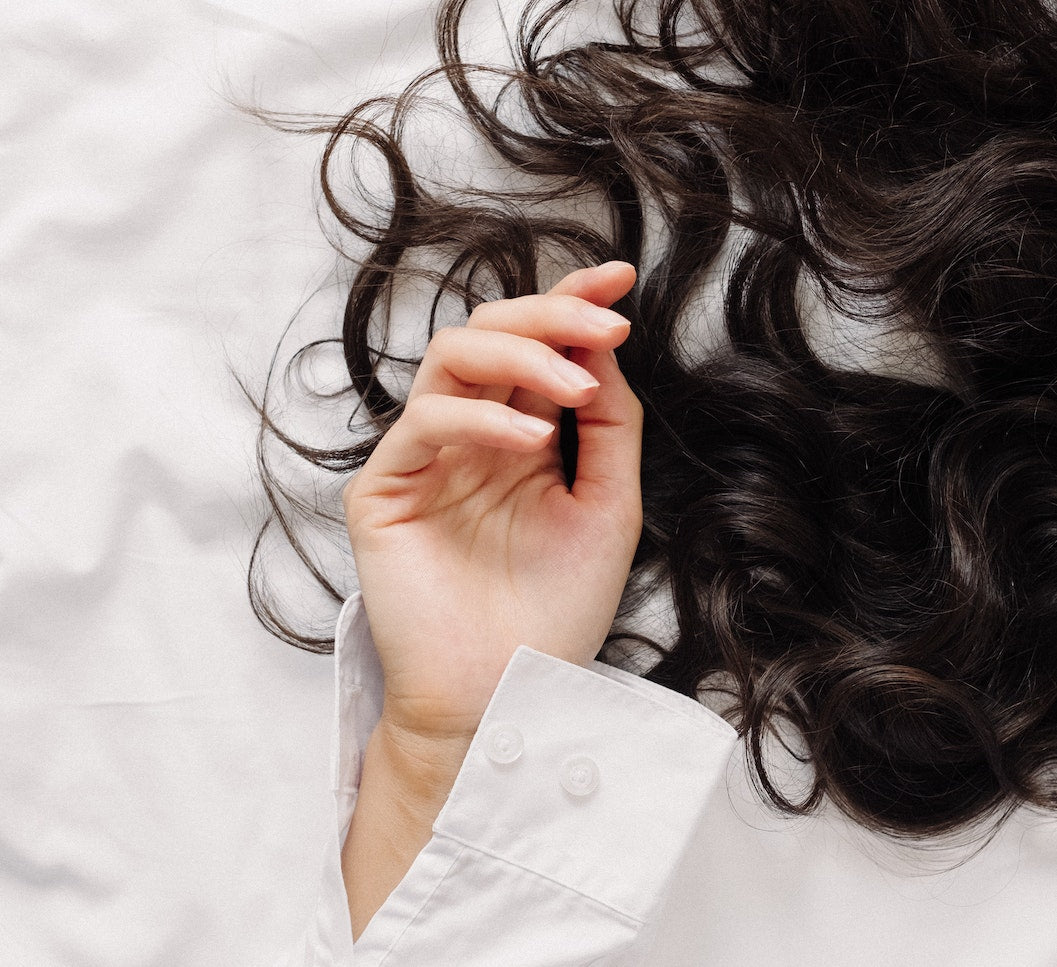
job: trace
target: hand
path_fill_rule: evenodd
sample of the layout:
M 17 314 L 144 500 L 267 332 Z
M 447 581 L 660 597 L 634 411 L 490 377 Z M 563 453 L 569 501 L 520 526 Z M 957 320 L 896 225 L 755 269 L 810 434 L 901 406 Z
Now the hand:
M 640 460 L 642 411 L 610 352 L 628 336 L 629 322 L 607 308 L 632 287 L 636 273 L 624 262 L 572 272 L 547 294 L 482 304 L 465 326 L 440 330 L 429 345 L 401 416 L 344 491 L 345 510 L 364 601 L 385 676 L 383 723 L 402 733 L 426 739 L 469 740 L 514 650 L 521 644 L 582 665 L 596 655 L 614 618 L 641 530 Z M 556 427 L 562 407 L 576 409 L 579 448 L 576 478 L 570 490 L 563 475 Z

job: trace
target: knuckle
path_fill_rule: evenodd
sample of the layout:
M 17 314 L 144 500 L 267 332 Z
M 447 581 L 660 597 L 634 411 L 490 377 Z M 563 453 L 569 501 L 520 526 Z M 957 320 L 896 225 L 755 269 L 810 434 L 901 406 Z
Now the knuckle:
M 418 421 L 424 406 L 424 402 L 434 395 L 431 393 L 422 393 L 409 399 L 405 405 L 402 413 L 400 419 L 406 423 L 414 423 Z
M 589 303 L 580 297 L 563 293 L 547 294 L 547 321 L 554 325 L 563 325 L 572 317 L 582 311 Z
M 472 312 L 467 324 L 471 328 L 484 329 L 496 331 L 513 331 L 523 329 L 527 323 L 535 320 L 551 296 L 536 294 L 531 294 L 508 299 L 497 300 L 480 303 Z
M 360 474 L 356 473 L 344 485 L 342 489 L 342 501 L 347 520 L 351 520 L 355 517 L 354 508 L 359 495 L 359 488 L 358 483 Z
M 461 341 L 461 327 L 447 326 L 437 329 L 430 341 L 428 349 L 435 355 L 448 355 Z
M 633 420 L 640 426 L 644 423 L 644 407 L 640 399 L 629 386 L 627 390 L 629 412 Z
M 626 386 L 620 388 L 618 405 L 622 415 L 621 421 L 642 435 L 645 419 L 645 412 L 644 407 L 640 399 L 630 387 Z
M 438 394 L 426 392 L 410 399 L 406 405 L 401 419 L 405 420 L 413 424 L 421 423 L 423 419 L 437 408 L 439 400 L 443 398 Z
M 507 300 L 493 300 L 479 303 L 471 312 L 467 321 L 467 326 L 471 328 L 493 328 L 497 317 L 501 311 L 501 307 Z
M 591 304 L 585 300 L 577 296 L 565 292 L 560 294 L 555 294 L 551 297 L 562 310 L 567 311 L 577 311 Z

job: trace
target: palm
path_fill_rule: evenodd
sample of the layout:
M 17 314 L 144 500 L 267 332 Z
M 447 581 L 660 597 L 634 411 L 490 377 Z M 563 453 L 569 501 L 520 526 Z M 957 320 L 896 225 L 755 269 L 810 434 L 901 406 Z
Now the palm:
M 580 664 L 595 655 L 611 623 L 628 571 L 641 520 L 637 473 L 641 412 L 607 347 L 626 336 L 561 332 L 578 363 L 570 363 L 538 337 L 470 331 L 450 335 L 427 353 L 405 412 L 346 491 L 346 512 L 365 605 L 385 676 L 387 706 L 394 721 L 422 732 L 472 733 L 514 650 L 522 644 Z M 581 470 L 571 491 L 565 482 L 552 426 L 561 407 L 575 407 L 581 424 Z M 591 384 L 577 387 L 567 379 L 570 368 Z M 526 415 L 538 417 L 535 429 L 516 425 Z M 569 299 L 557 307 L 568 313 Z
M 405 702 L 414 702 L 424 715 L 459 719 L 463 713 L 451 701 L 466 702 L 468 717 L 478 714 L 518 644 L 565 656 L 595 650 L 608 630 L 608 620 L 585 606 L 585 586 L 597 581 L 606 557 L 612 557 L 615 541 L 603 539 L 612 530 L 595 524 L 567 490 L 554 447 L 535 454 L 510 454 L 472 446 L 448 447 L 405 494 L 393 490 L 363 497 L 364 501 L 384 500 L 391 516 L 375 518 L 372 535 L 365 536 L 357 562 L 376 640 L 382 640 L 387 688 Z M 613 592 L 596 584 L 595 593 Z

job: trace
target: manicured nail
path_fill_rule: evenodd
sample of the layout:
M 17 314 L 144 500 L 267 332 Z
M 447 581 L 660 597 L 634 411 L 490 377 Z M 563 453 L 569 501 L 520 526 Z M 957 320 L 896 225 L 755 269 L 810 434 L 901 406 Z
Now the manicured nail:
M 574 389 L 583 390 L 595 388 L 600 385 L 598 381 L 586 371 L 576 364 L 560 356 L 556 356 L 552 360 L 553 368 L 561 380 Z
M 513 427 L 524 434 L 535 439 L 541 439 L 553 432 L 554 426 L 548 421 L 515 411 L 510 418 Z
M 619 314 L 609 309 L 588 304 L 583 307 L 581 311 L 588 322 L 595 328 L 607 333 L 615 332 L 629 326 L 628 320 Z

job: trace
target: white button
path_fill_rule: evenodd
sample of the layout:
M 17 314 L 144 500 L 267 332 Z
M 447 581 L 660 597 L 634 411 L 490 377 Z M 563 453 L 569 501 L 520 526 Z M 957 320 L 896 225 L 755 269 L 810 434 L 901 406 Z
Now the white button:
M 491 727 L 485 737 L 485 753 L 490 760 L 499 764 L 506 764 L 516 761 L 521 755 L 524 747 L 524 743 L 522 735 L 518 728 L 509 724 L 498 724 Z
M 561 784 L 568 793 L 577 797 L 585 797 L 594 792 L 598 785 L 599 779 L 599 770 L 594 760 L 585 756 L 575 756 L 565 761 L 561 767 L 560 778 Z

